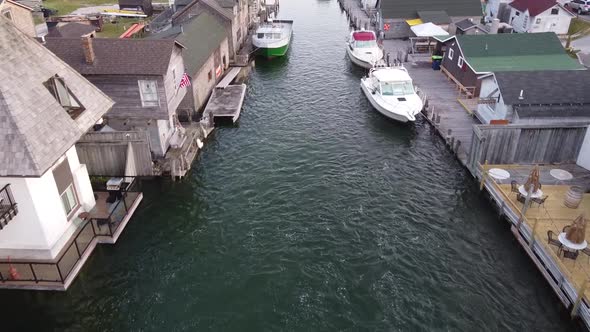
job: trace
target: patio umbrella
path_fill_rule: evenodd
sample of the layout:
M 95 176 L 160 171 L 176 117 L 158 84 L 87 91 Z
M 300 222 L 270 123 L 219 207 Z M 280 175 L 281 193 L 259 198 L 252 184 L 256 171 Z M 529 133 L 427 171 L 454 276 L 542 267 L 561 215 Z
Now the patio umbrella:
M 526 183 L 525 182 L 524 188 L 528 193 L 531 188 L 532 185 L 532 191 L 533 193 L 540 189 L 540 181 L 539 183 L 540 174 L 538 166 L 535 166 L 535 167 L 531 172 Z
M 566 234 L 566 238 L 570 241 L 578 244 L 583 243 L 585 239 L 586 229 L 586 223 L 585 218 L 583 214 L 582 214 L 576 218 L 571 226 L 567 229 Z

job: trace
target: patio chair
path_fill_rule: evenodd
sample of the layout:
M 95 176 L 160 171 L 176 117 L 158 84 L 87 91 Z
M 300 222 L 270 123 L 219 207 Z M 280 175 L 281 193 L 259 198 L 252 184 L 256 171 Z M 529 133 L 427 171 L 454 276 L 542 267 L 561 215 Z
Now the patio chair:
M 517 193 L 517 201 L 523 204 L 524 205 L 526 201 L 526 197 L 519 193 Z
M 589 258 L 589 264 L 590 262 L 590 248 L 586 248 L 582 250 L 582 253 L 586 254 Z
M 564 258 L 568 258 L 574 260 L 576 260 L 579 254 L 579 251 L 575 251 L 563 250 L 563 256 Z
M 534 203 L 538 204 L 538 208 L 542 207 L 541 206 L 545 207 L 544 206 L 546 200 L 549 196 L 547 195 L 542 198 L 533 198 L 531 199 L 532 203 Z
M 518 195 L 519 191 L 518 189 L 519 185 L 518 182 L 513 180 L 512 182 L 511 180 L 511 193 L 517 193 Z
M 571 227 L 571 225 L 567 225 L 563 227 L 562 231 L 563 233 L 567 233 L 567 232 Z
M 554 232 L 550 230 L 547 231 L 548 240 L 548 244 L 552 245 L 557 246 L 558 250 L 557 254 L 560 255 L 563 248 L 563 246 L 559 240 L 557 240 Z

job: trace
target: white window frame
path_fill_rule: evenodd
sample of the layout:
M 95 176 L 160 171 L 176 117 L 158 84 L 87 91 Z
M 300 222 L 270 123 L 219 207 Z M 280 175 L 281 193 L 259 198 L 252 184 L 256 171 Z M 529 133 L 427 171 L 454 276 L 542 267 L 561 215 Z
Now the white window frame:
M 449 48 L 448 52 L 448 56 L 449 60 L 453 60 L 454 54 L 454 50 L 451 48 Z
M 79 206 L 79 202 L 76 193 L 75 187 L 73 183 L 68 186 L 64 192 L 60 194 L 60 198 L 62 202 L 62 205 L 66 214 L 68 216 L 68 220 L 73 211 L 75 211 L 78 206 Z
M 458 59 L 457 64 L 459 68 L 462 68 L 464 64 L 464 60 L 463 57 L 459 56 Z
M 139 89 L 142 106 L 143 107 L 159 107 L 160 105 L 160 100 L 158 94 L 158 88 L 157 81 L 155 80 L 138 80 L 138 87 Z M 149 94 L 150 99 L 146 98 L 148 97 L 145 92 L 142 86 L 142 84 L 146 84 L 147 83 L 153 83 L 155 88 L 155 93 L 153 94 Z

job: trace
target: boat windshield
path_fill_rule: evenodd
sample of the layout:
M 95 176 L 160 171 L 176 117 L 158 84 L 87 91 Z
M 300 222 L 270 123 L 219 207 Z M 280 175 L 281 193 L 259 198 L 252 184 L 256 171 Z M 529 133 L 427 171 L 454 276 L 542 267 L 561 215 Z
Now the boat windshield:
M 281 39 L 282 37 L 281 33 L 257 33 L 257 38 L 260 39 Z
M 412 94 L 414 93 L 414 89 L 411 81 L 407 81 L 403 82 L 381 82 L 381 94 L 385 96 L 395 96 Z
M 358 48 L 372 48 L 377 47 L 377 44 L 375 40 L 360 41 L 358 40 L 356 41 L 355 42 L 355 47 Z

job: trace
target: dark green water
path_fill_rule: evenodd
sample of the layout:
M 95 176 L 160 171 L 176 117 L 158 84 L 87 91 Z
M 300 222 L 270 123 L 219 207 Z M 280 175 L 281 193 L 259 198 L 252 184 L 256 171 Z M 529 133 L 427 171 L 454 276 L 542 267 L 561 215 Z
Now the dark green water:
M 0 331 L 433 331 L 560 331 L 577 329 L 538 272 L 464 170 L 447 151 L 423 120 L 409 126 L 392 123 L 370 109 L 359 88 L 360 71 L 349 65 L 343 45 L 349 26 L 335 1 L 282 0 L 281 17 L 295 19 L 295 34 L 289 58 L 258 62 L 249 82 L 249 92 L 238 128 L 219 128 L 202 153 L 191 175 L 182 182 L 157 181 L 144 184 L 145 200 L 116 246 L 99 246 L 68 293 L 0 291 Z

